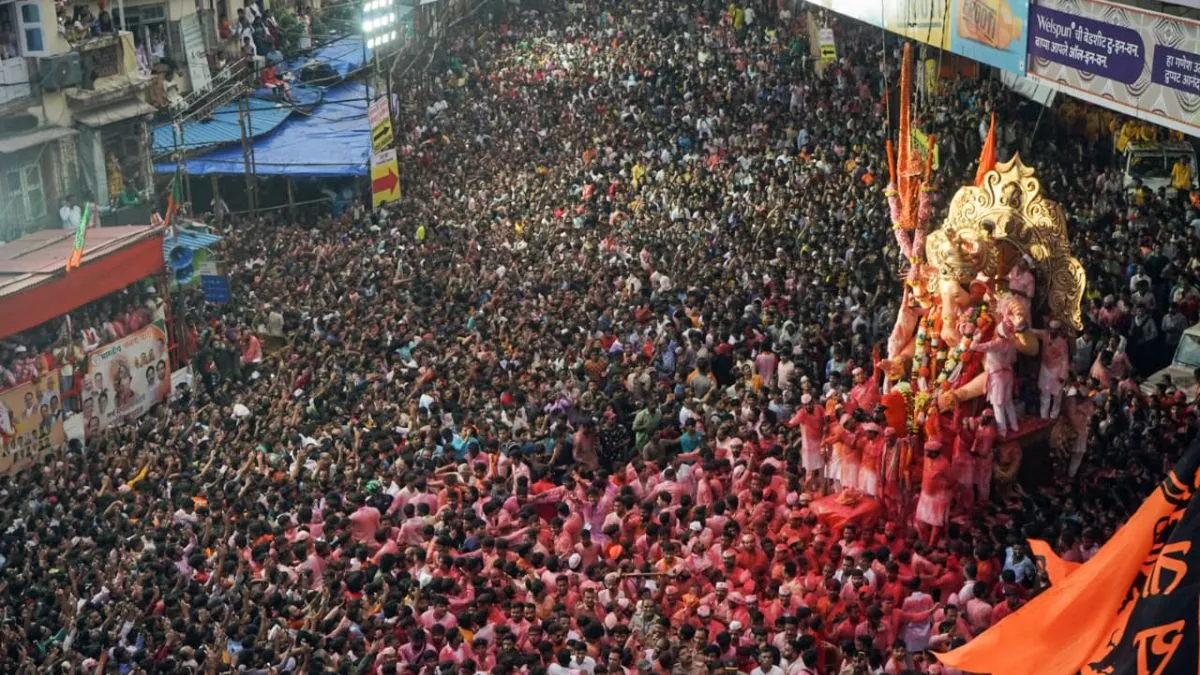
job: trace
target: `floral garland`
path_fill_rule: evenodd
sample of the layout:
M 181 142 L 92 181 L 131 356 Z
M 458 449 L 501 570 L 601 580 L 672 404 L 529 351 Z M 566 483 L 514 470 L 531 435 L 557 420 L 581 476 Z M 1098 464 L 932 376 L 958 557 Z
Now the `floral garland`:
M 912 384 L 914 391 L 924 391 L 928 389 L 928 377 L 933 371 L 932 363 L 936 363 L 936 357 L 944 357 L 944 350 L 941 342 L 939 322 L 940 318 L 940 312 L 934 312 L 931 308 L 918 328 L 915 342 L 913 360 L 911 371 Z M 921 379 L 927 380 L 922 384 Z
M 968 352 L 977 337 L 991 321 L 988 305 L 983 303 L 970 309 L 968 318 L 975 331 L 962 335 L 957 345 L 949 350 L 942 342 L 940 334 L 940 312 L 930 311 L 919 325 L 916 338 L 909 386 L 904 394 L 908 407 L 910 432 L 915 433 L 919 430 L 919 416 L 933 400 L 936 390 L 947 389 L 952 381 L 959 375 L 964 355 Z M 934 372 L 938 372 L 935 380 L 929 379 Z
M 974 331 L 969 334 L 963 334 L 960 338 L 959 344 L 950 352 L 943 363 L 943 367 L 936 381 L 939 385 L 954 380 L 958 375 L 958 370 L 961 365 L 963 355 L 970 350 L 973 343 L 989 320 L 988 305 L 984 303 L 971 309 L 969 317 L 970 324 L 974 326 Z

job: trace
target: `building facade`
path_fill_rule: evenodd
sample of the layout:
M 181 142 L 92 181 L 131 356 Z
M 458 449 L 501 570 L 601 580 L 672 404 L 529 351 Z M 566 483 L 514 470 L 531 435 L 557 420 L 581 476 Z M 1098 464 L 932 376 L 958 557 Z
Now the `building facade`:
M 104 223 L 145 223 L 145 206 L 153 197 L 154 188 L 148 130 L 156 114 L 168 120 L 173 109 L 183 107 L 192 90 L 210 86 L 209 56 L 217 39 L 214 0 L 108 1 L 102 10 L 99 5 L 58 5 L 52 0 L 0 0 L 0 241 L 8 241 L 32 230 L 63 226 L 58 212 L 65 203 L 91 201 L 99 205 Z

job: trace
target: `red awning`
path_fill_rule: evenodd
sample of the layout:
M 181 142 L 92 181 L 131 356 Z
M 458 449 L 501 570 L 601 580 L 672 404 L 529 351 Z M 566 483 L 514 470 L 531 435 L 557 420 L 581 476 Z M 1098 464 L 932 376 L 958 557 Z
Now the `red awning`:
M 73 247 L 74 232 L 67 230 L 48 230 L 36 232 L 0 246 L 0 339 L 16 334 L 68 313 L 144 278 L 162 272 L 164 265 L 162 251 L 163 228 L 138 226 L 131 227 L 93 228 L 88 233 L 85 253 L 80 267 L 66 274 L 65 263 Z

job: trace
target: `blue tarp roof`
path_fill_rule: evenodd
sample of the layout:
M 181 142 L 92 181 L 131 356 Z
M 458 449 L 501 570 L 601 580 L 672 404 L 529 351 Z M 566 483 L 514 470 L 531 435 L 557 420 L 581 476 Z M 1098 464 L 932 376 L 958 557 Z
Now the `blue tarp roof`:
M 342 78 L 346 78 L 350 72 L 361 67 L 364 62 L 364 47 L 361 38 L 357 36 L 348 36 L 335 41 L 323 47 L 314 50 L 311 57 L 299 58 L 286 62 L 280 70 L 284 72 L 298 70 L 307 64 L 314 61 L 322 61 L 326 63 Z
M 256 140 L 254 146 L 255 174 L 262 175 L 299 176 L 318 177 L 367 175 L 371 149 L 371 139 L 366 114 L 366 97 L 364 85 L 356 83 L 345 83 L 326 91 L 325 101 L 308 114 L 298 112 L 296 117 L 283 123 L 273 134 Z M 241 146 L 216 149 L 186 161 L 186 170 L 189 175 L 234 174 L 245 173 Z M 160 163 L 155 166 L 157 173 L 174 173 L 176 164 Z
M 207 249 L 222 240 L 220 236 L 199 231 L 180 230 L 174 236 L 165 236 L 163 242 L 163 252 L 164 260 L 170 260 L 170 250 L 177 246 L 195 250 Z
M 191 120 L 183 124 L 180 133 L 176 132 L 173 125 L 169 123 L 154 127 L 152 131 L 153 141 L 152 151 L 155 156 L 178 151 L 192 151 L 227 143 L 240 143 L 241 135 L 237 103 L 231 103 L 214 110 L 210 120 Z M 251 97 L 249 109 L 249 132 L 256 137 L 271 132 L 280 126 L 292 112 L 292 105 Z
M 182 141 L 170 123 L 153 127 L 153 155 L 158 156 L 177 151 L 194 151 L 224 144 L 241 143 L 237 103 L 232 103 L 215 110 L 209 120 L 192 120 L 182 126 Z M 363 42 L 357 35 L 339 39 L 314 51 L 311 57 L 292 60 L 279 69 L 281 73 L 296 70 L 311 62 L 325 62 L 341 78 L 346 78 L 350 72 L 361 67 L 364 62 Z M 291 106 L 265 99 L 251 98 L 250 131 L 255 138 L 266 135 L 278 128 L 292 111 Z M 306 108 L 317 102 L 311 86 L 296 82 L 291 85 L 296 107 Z
M 289 84 L 289 89 L 292 99 L 291 103 L 294 107 L 307 110 L 320 103 L 324 95 L 324 88 L 320 86 L 294 82 Z M 262 99 L 269 99 L 273 94 L 271 88 L 263 87 L 255 90 L 254 95 Z

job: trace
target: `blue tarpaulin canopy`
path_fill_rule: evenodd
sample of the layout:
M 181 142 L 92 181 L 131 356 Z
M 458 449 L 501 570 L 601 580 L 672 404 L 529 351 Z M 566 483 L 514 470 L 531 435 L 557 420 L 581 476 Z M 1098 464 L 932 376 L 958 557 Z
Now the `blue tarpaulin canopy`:
M 152 151 L 156 157 L 176 151 L 192 151 L 222 144 L 240 142 L 241 136 L 237 103 L 230 103 L 214 110 L 209 119 L 195 119 L 187 121 L 178 129 L 169 123 L 154 127 L 152 131 Z M 271 132 L 280 126 L 292 112 L 292 105 L 251 97 L 249 105 L 249 133 L 258 136 Z
M 347 83 L 327 90 L 324 101 L 309 114 L 300 113 L 285 122 L 271 135 L 254 142 L 254 172 L 259 175 L 323 177 L 367 175 L 371 149 L 371 136 L 366 115 L 366 92 L 363 84 Z M 186 172 L 191 175 L 210 175 L 243 174 L 245 170 L 241 146 L 237 145 L 213 150 L 185 161 Z M 155 166 L 157 173 L 174 173 L 175 163 L 160 163 Z
M 328 65 L 341 78 L 346 78 L 350 72 L 363 66 L 364 60 L 364 46 L 360 36 L 348 36 L 335 41 L 323 47 L 314 50 L 311 57 L 294 59 L 284 64 L 280 72 L 297 71 L 310 63 L 322 62 Z
M 190 152 L 225 144 L 240 143 L 239 109 L 236 103 L 229 103 L 214 110 L 207 119 L 190 120 L 177 129 L 171 124 L 160 124 L 152 129 L 152 152 L 157 157 L 173 152 Z M 320 88 L 304 84 L 298 79 L 291 84 L 292 104 L 277 102 L 265 96 L 255 96 L 250 99 L 248 132 L 255 137 L 270 134 L 286 121 L 295 107 L 302 111 L 320 101 Z M 325 63 L 337 76 L 338 81 L 364 64 L 364 52 L 362 40 L 357 35 L 339 39 L 314 51 L 311 57 L 292 60 L 279 69 L 280 74 L 290 71 L 298 72 L 307 64 Z

